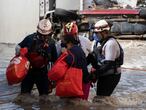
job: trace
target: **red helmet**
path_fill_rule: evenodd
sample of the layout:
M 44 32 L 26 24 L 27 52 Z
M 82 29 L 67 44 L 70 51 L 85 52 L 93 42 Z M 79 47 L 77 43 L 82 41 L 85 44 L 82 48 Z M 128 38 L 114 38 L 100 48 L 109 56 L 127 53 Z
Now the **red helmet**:
M 75 22 L 71 22 L 67 23 L 64 27 L 64 34 L 75 35 L 78 33 L 78 28 Z

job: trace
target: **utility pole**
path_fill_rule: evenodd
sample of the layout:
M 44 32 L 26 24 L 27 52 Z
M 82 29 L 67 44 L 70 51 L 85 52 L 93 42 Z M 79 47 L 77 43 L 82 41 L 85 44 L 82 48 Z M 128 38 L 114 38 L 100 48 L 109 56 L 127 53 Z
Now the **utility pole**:
M 40 19 L 43 19 L 46 14 L 46 12 L 50 11 L 55 10 L 56 6 L 56 0 L 39 0 L 39 15 Z
M 45 12 L 44 13 L 45 9 L 44 6 L 45 8 L 44 4 L 45 4 L 44 0 L 39 0 L 39 17 L 40 21 L 44 16 Z

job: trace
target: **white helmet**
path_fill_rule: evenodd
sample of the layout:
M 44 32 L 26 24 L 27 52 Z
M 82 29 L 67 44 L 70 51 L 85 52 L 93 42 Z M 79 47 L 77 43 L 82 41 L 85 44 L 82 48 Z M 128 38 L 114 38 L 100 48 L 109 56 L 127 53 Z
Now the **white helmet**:
M 51 33 L 52 31 L 52 25 L 50 21 L 51 20 L 45 19 L 44 19 L 40 20 L 40 22 L 38 23 L 37 30 L 38 32 L 44 35 L 47 35 Z
M 101 32 L 106 30 L 109 31 L 110 29 L 110 27 L 108 23 L 106 22 L 108 21 L 103 20 L 99 20 L 99 22 L 98 20 L 94 26 L 95 27 L 94 31 L 97 32 Z

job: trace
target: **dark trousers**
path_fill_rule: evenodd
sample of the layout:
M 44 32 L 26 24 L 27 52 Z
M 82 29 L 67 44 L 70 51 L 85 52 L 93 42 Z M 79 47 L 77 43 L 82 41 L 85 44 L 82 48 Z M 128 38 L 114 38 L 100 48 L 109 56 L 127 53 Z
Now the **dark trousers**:
M 49 83 L 47 73 L 47 68 L 45 67 L 40 69 L 32 68 L 30 69 L 28 73 L 24 79 L 21 84 L 21 93 L 31 93 L 31 91 L 33 88 L 33 87 L 35 83 L 39 92 L 39 95 L 47 95 L 48 93 L 49 87 Z
M 96 95 L 101 96 L 110 96 L 119 82 L 121 77 L 121 74 L 116 74 L 118 75 L 112 74 L 114 75 L 110 75 L 99 77 L 97 84 L 97 90 Z

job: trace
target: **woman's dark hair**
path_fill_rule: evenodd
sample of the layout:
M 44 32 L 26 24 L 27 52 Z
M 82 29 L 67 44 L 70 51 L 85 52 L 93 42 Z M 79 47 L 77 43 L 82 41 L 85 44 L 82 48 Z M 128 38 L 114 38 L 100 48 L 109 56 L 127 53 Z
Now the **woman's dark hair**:
M 64 36 L 64 40 L 66 43 L 70 43 L 77 44 L 79 43 L 79 41 L 77 36 L 69 35 L 64 35 L 63 38 Z

